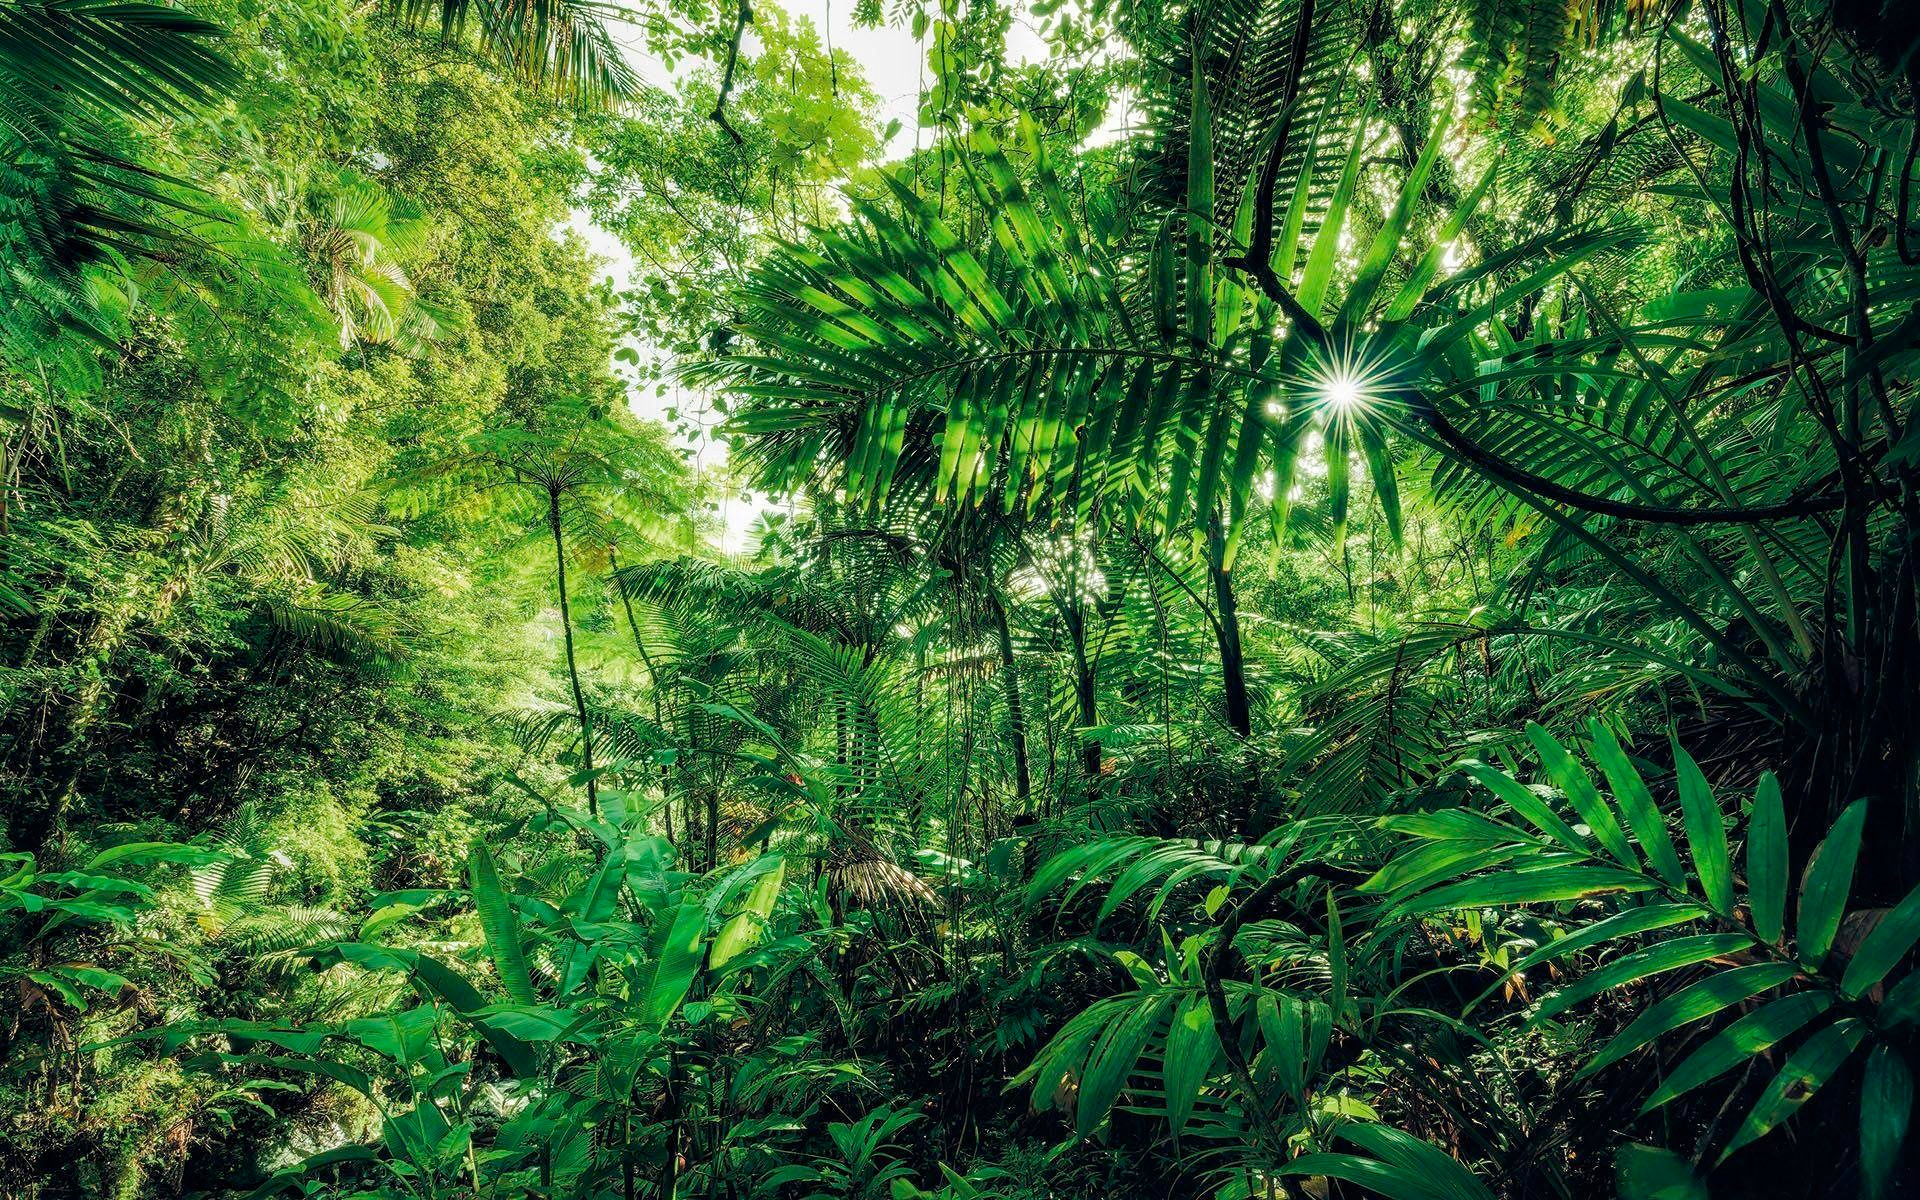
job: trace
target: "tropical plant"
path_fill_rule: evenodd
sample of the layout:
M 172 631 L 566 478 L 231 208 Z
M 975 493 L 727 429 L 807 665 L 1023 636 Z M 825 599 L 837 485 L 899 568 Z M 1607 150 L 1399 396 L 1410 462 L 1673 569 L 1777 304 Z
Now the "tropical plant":
M 1920 974 L 1899 969 L 1920 939 L 1920 888 L 1889 908 L 1848 908 L 1871 800 L 1850 804 L 1807 857 L 1795 888 L 1779 780 L 1762 774 L 1751 802 L 1730 814 L 1690 755 L 1676 745 L 1674 782 L 1688 860 L 1684 865 L 1668 826 L 1677 823 L 1656 804 L 1646 778 L 1608 727 L 1596 720 L 1588 729 L 1591 758 L 1607 780 L 1608 796 L 1569 749 L 1536 724 L 1528 731 L 1553 792 L 1537 790 L 1482 762 L 1463 769 L 1497 801 L 1496 816 L 1468 807 L 1385 817 L 1381 827 L 1413 839 L 1362 887 L 1396 914 L 1432 916 L 1465 910 L 1592 901 L 1553 938 L 1507 967 L 1505 980 L 1558 969 L 1566 979 L 1529 1009 L 1529 1025 L 1559 1020 L 1625 989 L 1645 990 L 1633 1020 L 1585 1057 L 1578 1073 L 1592 1076 L 1675 1037 L 1693 1042 L 1684 1057 L 1662 1071 L 1638 1108 L 1642 1118 L 1736 1071 L 1770 1070 L 1761 1057 L 1785 1053 L 1767 1086 L 1749 1103 L 1727 1098 L 1730 1120 L 1714 1124 L 1694 1158 L 1714 1166 L 1786 1122 L 1859 1055 L 1866 1062 L 1858 1111 L 1861 1184 L 1865 1195 L 1886 1195 L 1900 1163 L 1911 1110 L 1910 1030 L 1920 1018 Z

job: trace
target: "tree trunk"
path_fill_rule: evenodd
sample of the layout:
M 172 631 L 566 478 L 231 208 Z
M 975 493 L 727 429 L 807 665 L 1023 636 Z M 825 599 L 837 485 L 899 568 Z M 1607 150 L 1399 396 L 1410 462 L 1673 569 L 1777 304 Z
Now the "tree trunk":
M 1030 803 L 1031 777 L 1022 700 L 1010 630 L 1004 606 L 998 594 L 989 588 L 987 598 L 993 615 L 1005 689 L 1007 710 L 1016 776 L 1016 794 L 1020 811 L 1027 812 Z
M 1075 684 L 1079 723 L 1084 730 L 1098 725 L 1096 680 L 1086 646 L 1085 615 L 1077 598 L 1063 607 L 1074 656 Z M 1090 793 L 1102 772 L 1102 749 L 1097 738 L 1083 733 L 1081 751 L 1082 762 Z
M 1243 652 L 1237 616 L 1237 603 L 1229 571 L 1224 565 L 1225 541 L 1219 517 L 1215 513 L 1208 522 L 1209 573 L 1212 580 L 1217 612 L 1216 629 L 1221 661 L 1227 724 L 1243 739 L 1251 735 L 1250 703 L 1246 683 Z
M 592 731 L 578 672 L 570 613 L 561 522 L 560 492 L 549 490 L 549 526 L 555 548 L 560 613 L 562 618 L 566 659 L 573 698 L 582 738 L 581 762 L 586 784 L 589 812 L 598 816 L 597 792 L 591 746 Z
M 613 585 L 619 596 L 630 632 L 648 675 L 649 695 L 657 729 L 666 734 L 659 676 L 655 665 L 645 645 L 627 592 L 619 577 L 617 546 L 608 545 L 610 571 Z M 665 816 L 667 841 L 674 843 L 671 800 L 670 767 L 662 761 L 659 765 L 662 806 Z

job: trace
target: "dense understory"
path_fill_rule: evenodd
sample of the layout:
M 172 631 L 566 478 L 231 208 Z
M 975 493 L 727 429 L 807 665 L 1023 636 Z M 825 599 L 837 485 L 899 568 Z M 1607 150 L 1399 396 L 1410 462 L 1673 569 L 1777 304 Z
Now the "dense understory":
M 827 1198 L 1660 1198 L 1920 1195 L 1910 1120 L 1920 1044 L 1920 877 L 1920 411 L 1920 34 L 1909 6 L 1747 0 L 1266 0 L 877 4 L 813 19 L 766 4 L 291 0 L 0 0 L 0 1196 Z M 832 48 L 854 31 L 914 47 L 912 142 L 886 103 L 901 64 Z

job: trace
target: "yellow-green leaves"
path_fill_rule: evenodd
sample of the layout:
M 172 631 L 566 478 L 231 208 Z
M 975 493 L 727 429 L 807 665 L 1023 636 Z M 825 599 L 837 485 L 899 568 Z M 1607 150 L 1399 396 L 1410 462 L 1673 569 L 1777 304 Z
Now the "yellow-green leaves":
M 1214 196 L 1212 123 L 1202 43 L 1194 42 L 1189 111 L 1185 255 L 1187 336 L 1193 346 L 1204 349 L 1212 345 L 1213 288 L 1212 247 Z
M 1306 312 L 1317 316 L 1333 281 L 1336 254 L 1342 229 L 1357 186 L 1371 112 L 1370 106 L 1355 123 L 1355 132 L 1345 163 L 1310 251 L 1304 273 L 1294 295 Z
M 716 971 L 738 955 L 758 944 L 772 915 L 785 874 L 786 863 L 783 857 L 775 855 L 771 867 L 758 876 L 746 898 L 714 939 L 709 952 L 709 965 Z
M 1340 309 L 1339 320 L 1349 325 L 1358 324 L 1366 317 L 1382 279 L 1398 251 L 1414 211 L 1444 140 L 1452 116 L 1450 104 L 1445 104 L 1413 167 L 1404 182 L 1394 205 L 1375 234 Z

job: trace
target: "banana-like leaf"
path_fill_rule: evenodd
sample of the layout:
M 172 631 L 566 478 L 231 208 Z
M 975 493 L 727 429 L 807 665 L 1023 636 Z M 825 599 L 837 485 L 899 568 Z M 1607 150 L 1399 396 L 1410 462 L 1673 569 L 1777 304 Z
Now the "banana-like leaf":
M 651 959 L 643 976 L 644 984 L 638 997 L 646 1027 L 657 1034 L 664 1029 L 688 993 L 701 968 L 706 917 L 703 905 L 692 899 L 683 899 L 674 909 L 656 915 L 655 935 L 651 941 Z
M 709 954 L 710 964 L 716 971 L 739 954 L 751 948 L 761 939 L 773 912 L 785 874 L 786 861 L 781 857 L 775 866 L 758 877 L 746 898 L 714 939 Z
M 469 848 L 469 878 L 473 897 L 489 952 L 507 995 L 515 1004 L 532 1005 L 538 1001 L 532 982 L 530 968 L 520 941 L 521 924 L 502 886 L 496 863 L 490 850 L 482 840 L 476 838 Z

